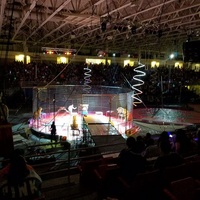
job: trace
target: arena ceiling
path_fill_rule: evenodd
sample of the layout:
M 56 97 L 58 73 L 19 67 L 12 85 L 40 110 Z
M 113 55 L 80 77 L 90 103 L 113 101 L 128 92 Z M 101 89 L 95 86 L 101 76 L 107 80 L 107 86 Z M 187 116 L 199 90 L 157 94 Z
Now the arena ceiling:
M 175 51 L 180 51 L 182 47 L 182 43 L 187 40 L 196 40 L 200 39 L 200 0 L 0 0 L 0 44 L 8 49 L 23 50 L 28 47 L 28 51 L 39 51 L 43 47 L 66 48 L 76 49 L 77 51 L 88 50 L 100 50 L 122 52 L 135 52 L 139 50 L 166 52 Z

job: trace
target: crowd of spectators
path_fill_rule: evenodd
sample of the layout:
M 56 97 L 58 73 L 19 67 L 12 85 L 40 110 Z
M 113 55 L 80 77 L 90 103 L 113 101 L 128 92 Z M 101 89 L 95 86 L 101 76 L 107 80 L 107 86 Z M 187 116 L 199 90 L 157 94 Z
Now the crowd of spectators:
M 87 65 L 83 63 L 58 64 L 52 63 L 34 63 L 25 64 L 21 62 L 13 62 L 2 68 L 4 70 L 1 77 L 2 85 L 11 88 L 13 87 L 45 85 L 50 83 L 55 84 L 83 85 L 88 72 L 88 67 L 91 71 L 89 73 L 90 85 L 98 85 L 115 86 L 131 88 L 133 85 L 139 83 L 134 78 L 135 75 L 139 75 L 138 72 L 134 71 L 134 67 L 127 66 L 123 67 L 117 64 L 108 65 L 98 64 Z M 143 77 L 136 77 L 143 80 L 145 83 L 138 88 L 143 91 L 141 98 L 146 104 L 151 104 L 158 105 L 162 103 L 168 104 L 181 103 L 186 104 L 190 101 L 195 101 L 199 98 L 194 91 L 189 90 L 186 86 L 194 84 L 198 84 L 200 72 L 197 72 L 191 69 L 160 66 L 162 67 L 148 69 L 145 66 L 142 70 L 147 74 Z
M 199 151 L 199 145 L 198 147 L 199 140 L 195 140 L 198 138 L 199 131 L 194 133 L 184 129 L 177 129 L 173 134 L 163 131 L 157 138 L 153 138 L 150 133 L 147 133 L 145 137 L 138 136 L 137 138 L 132 137 L 128 137 L 126 141 L 127 147 L 121 150 L 118 159 L 118 163 L 120 170 L 120 182 L 133 186 L 137 179 L 142 173 L 145 177 L 145 174 L 152 174 L 157 171 L 159 172 L 161 178 L 160 180 L 161 188 L 166 188 L 170 187 L 170 177 L 165 177 L 166 173 L 166 170 L 171 169 L 177 168 L 185 165 L 189 161 L 186 159 L 197 156 Z M 140 193 L 138 194 L 141 198 L 144 194 Z M 156 186 L 147 186 L 152 189 Z M 165 199 L 164 197 L 160 197 L 157 199 Z M 151 147 L 151 154 L 148 153 Z M 145 193 L 145 188 L 141 189 Z M 184 176 L 188 176 L 185 172 Z M 157 177 L 151 177 L 153 179 Z M 149 179 L 144 179 L 147 181 Z M 139 181 L 142 182 L 142 180 Z M 139 182 L 136 183 L 139 184 Z
M 36 86 L 42 83 L 45 85 L 49 83 L 58 84 L 83 85 L 85 80 L 86 73 L 88 73 L 88 68 L 92 70 L 89 77 L 91 80 L 91 85 L 100 85 L 126 87 L 128 88 L 137 83 L 134 79 L 134 76 L 138 74 L 131 66 L 122 67 L 116 64 L 108 66 L 102 64 L 98 65 L 94 65 L 78 64 L 72 63 L 68 65 L 63 64 L 43 63 L 35 63 L 25 64 L 17 62 L 4 66 L 4 71 L 1 76 L 1 80 L 3 80 L 8 89 L 13 88 L 18 88 L 20 92 L 21 87 L 29 85 Z M 147 160 L 150 158 L 156 158 L 152 169 L 157 169 L 162 170 L 167 167 L 175 165 L 179 165 L 185 162 L 183 158 L 194 152 L 199 150 L 199 138 L 196 143 L 192 137 L 183 130 L 177 130 L 174 137 L 171 139 L 169 133 L 165 132 L 162 133 L 157 141 L 153 140 L 149 132 L 145 138 L 139 136 L 136 138 L 131 137 L 127 139 L 127 148 L 122 150 L 119 156 L 119 165 L 121 174 L 130 183 L 135 178 L 137 173 L 145 172 L 147 168 Z M 196 72 L 190 69 L 159 67 L 160 68 L 147 69 L 143 69 L 147 76 L 141 77 L 145 84 L 139 87 L 143 92 L 141 97 L 144 102 L 155 104 L 160 104 L 162 100 L 167 103 L 183 102 L 187 103 L 193 99 L 197 99 L 198 97 L 195 93 L 187 89 L 187 85 L 198 83 L 199 72 Z M 199 131 L 198 133 L 197 137 L 200 137 Z

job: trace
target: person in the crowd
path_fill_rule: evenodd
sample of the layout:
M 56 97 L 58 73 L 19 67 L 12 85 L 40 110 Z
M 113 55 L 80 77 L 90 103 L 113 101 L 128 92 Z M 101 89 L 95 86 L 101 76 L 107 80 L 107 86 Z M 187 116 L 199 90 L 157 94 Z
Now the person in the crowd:
M 171 141 L 170 137 L 170 133 L 169 133 L 165 131 L 163 131 L 160 135 L 160 136 L 157 142 L 158 147 L 160 148 L 160 146 L 162 143 L 166 143 L 166 145 L 169 145 L 172 152 L 174 149 L 174 143 L 175 142 Z
M 40 177 L 30 165 L 26 164 L 25 158 L 23 156 L 23 151 L 18 149 L 13 151 L 13 153 L 10 159 L 10 161 L 0 172 L 0 199 L 3 200 L 22 200 L 20 199 L 27 200 L 33 200 L 37 199 L 42 198 L 42 194 L 41 189 L 42 181 Z
M 9 116 L 9 110 L 7 106 L 7 104 L 6 106 L 3 102 L 3 92 L 0 91 L 0 124 L 4 124 L 8 122 L 7 121 Z
M 134 179 L 138 173 L 140 173 L 144 172 L 147 168 L 147 162 L 146 160 L 141 154 L 137 153 L 136 148 L 136 141 L 134 137 L 128 137 L 126 141 L 127 148 L 126 148 L 122 150 L 121 151 L 118 157 L 118 164 L 120 169 L 120 173 L 123 178 L 129 183 L 131 183 Z
M 176 135 L 175 142 L 175 151 L 181 155 L 184 156 L 188 156 L 193 153 L 193 152 L 195 149 L 195 147 L 197 151 L 197 147 L 194 144 L 194 143 L 189 136 L 188 134 L 187 136 L 186 130 L 181 129 L 177 129 L 179 130 L 176 130 L 175 135 Z
M 147 159 L 151 159 L 153 160 L 157 158 L 159 155 L 160 157 L 160 151 L 159 147 L 156 142 L 157 141 L 153 139 L 151 134 L 149 133 L 148 132 L 144 138 L 145 143 L 146 147 L 144 153 L 143 151 L 143 156 Z
M 155 144 L 155 140 L 153 139 L 151 134 L 149 132 L 145 134 L 147 135 L 144 137 L 144 141 L 146 146 L 147 147 Z
M 171 167 L 180 165 L 184 163 L 184 158 L 180 156 L 177 152 L 173 152 L 171 149 L 171 145 L 170 143 L 165 141 L 161 141 L 159 146 L 161 155 L 157 158 L 154 164 L 154 168 L 156 169 L 160 169 L 162 171 L 168 167 Z
M 147 146 L 143 154 L 143 156 L 147 159 L 153 159 L 153 160 L 157 158 L 159 155 L 160 157 L 161 152 L 160 154 L 160 149 L 157 144 L 153 144 L 155 145 L 151 145 Z
M 27 82 L 32 82 L 34 85 L 38 83 L 45 83 L 51 81 L 55 78 L 55 83 L 68 84 L 82 84 L 84 80 L 83 78 L 84 70 L 84 62 L 81 65 L 73 63 L 69 64 L 67 68 L 64 70 L 60 76 L 56 75 L 65 68 L 65 64 L 57 64 L 41 62 L 39 63 L 33 63 L 25 64 L 21 62 L 15 62 L 3 67 L 5 67 L 5 73 L 8 74 L 5 81 L 7 86 L 14 86 L 19 85 L 21 86 Z M 121 79 L 120 73 L 123 73 L 127 79 L 127 80 L 131 80 L 133 76 L 133 71 L 130 66 L 127 65 L 123 67 L 118 64 L 105 65 L 101 63 L 102 64 L 93 64 L 90 66 L 92 69 L 92 76 L 90 77 L 93 85 L 99 85 L 124 86 L 124 79 Z M 170 89 L 165 91 L 163 95 L 165 103 L 176 103 L 180 98 L 180 86 L 191 82 L 198 81 L 198 79 L 200 72 L 191 69 L 175 68 L 171 68 L 171 80 L 177 80 L 173 82 L 173 87 L 170 87 Z M 162 102 L 158 99 L 158 95 L 160 90 L 160 84 L 152 83 L 152 76 L 156 74 L 163 77 L 163 83 L 168 81 L 168 76 L 163 76 L 170 70 L 165 66 L 146 70 L 145 83 L 141 89 L 143 92 L 142 98 L 143 102 L 150 103 L 155 103 L 155 105 Z M 194 101 L 199 99 L 199 95 L 195 94 L 195 92 L 191 91 L 185 86 L 182 90 L 181 95 L 182 103 L 188 103 L 191 99 Z M 177 84 L 181 82 L 183 84 Z M 13 104 L 13 101 L 10 103 Z M 35 73 L 37 70 L 37 74 Z
M 145 144 L 144 140 L 142 136 L 137 136 L 136 139 L 135 150 L 137 153 L 141 153 L 144 152 L 146 147 Z
M 200 128 L 198 128 L 197 133 L 197 145 L 199 151 L 200 149 Z

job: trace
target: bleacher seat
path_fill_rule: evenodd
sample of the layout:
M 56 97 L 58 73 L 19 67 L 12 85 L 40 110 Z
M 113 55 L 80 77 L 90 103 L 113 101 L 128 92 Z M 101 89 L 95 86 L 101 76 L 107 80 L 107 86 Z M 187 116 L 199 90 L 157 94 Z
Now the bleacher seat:
M 171 200 L 199 200 L 200 198 L 200 185 L 191 177 L 188 177 L 174 181 L 171 182 L 169 188 L 169 189 L 164 190 L 167 197 Z
M 123 199 L 130 200 L 134 199 L 141 200 L 145 199 L 146 200 L 154 199 L 155 200 L 162 199 L 163 195 L 163 185 L 161 173 L 159 170 L 153 170 L 151 171 L 146 171 L 148 172 L 138 174 L 135 179 L 134 179 L 132 184 L 128 184 L 122 177 L 119 177 L 119 181 L 121 182 L 121 187 L 122 185 L 123 190 L 121 194 Z

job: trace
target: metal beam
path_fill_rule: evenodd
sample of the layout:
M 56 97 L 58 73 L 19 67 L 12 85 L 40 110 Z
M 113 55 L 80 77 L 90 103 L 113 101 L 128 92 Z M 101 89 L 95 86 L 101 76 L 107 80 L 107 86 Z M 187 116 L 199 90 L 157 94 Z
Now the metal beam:
M 125 8 L 129 6 L 131 6 L 131 2 L 129 3 L 128 3 L 115 9 L 111 11 L 109 11 L 109 14 L 112 14 L 113 13 L 120 10 Z M 102 17 L 106 17 L 108 14 L 108 13 L 105 14 L 100 16 Z
M 1 0 L 2 2 L 1 3 L 0 16 L 0 35 L 1 33 L 2 27 L 4 15 L 4 12 L 6 4 L 6 0 Z
M 29 9 L 26 13 L 20 24 L 15 32 L 14 37 L 13 35 L 12 40 L 14 40 L 19 31 L 25 22 L 26 20 L 29 16 L 32 11 L 35 7 L 38 0 L 33 0 L 32 4 L 31 4 Z
M 131 5 L 131 3 L 129 3 L 127 4 L 122 6 L 116 9 L 111 11 L 112 12 L 108 12 L 111 14 L 112 13 L 120 10 Z M 67 33 L 49 42 L 48 44 L 53 42 L 64 37 L 70 33 L 71 31 Z M 87 26 L 85 25 L 83 25 L 79 27 L 72 31 L 75 31 L 82 28 L 83 27 Z M 104 17 L 108 15 L 108 13 L 105 14 L 100 17 Z M 77 23 L 76 25 L 80 24 L 81 23 Z M 97 30 L 99 29 L 98 27 Z
M 157 8 L 164 5 L 165 3 L 165 5 L 171 3 L 175 1 L 178 1 L 176 0 L 169 0 L 169 1 L 156 5 L 140 11 L 137 11 L 137 12 L 127 16 L 123 18 L 123 20 L 127 19 L 136 15 L 138 15 L 149 11 Z
M 62 5 L 57 8 L 55 12 L 54 12 L 40 25 L 36 30 L 32 32 L 32 34 L 28 35 L 30 36 L 26 38 L 26 41 L 33 35 L 45 24 L 52 18 L 60 11 L 70 2 L 72 1 L 70 0 L 66 0 L 68 1 L 65 1 Z

